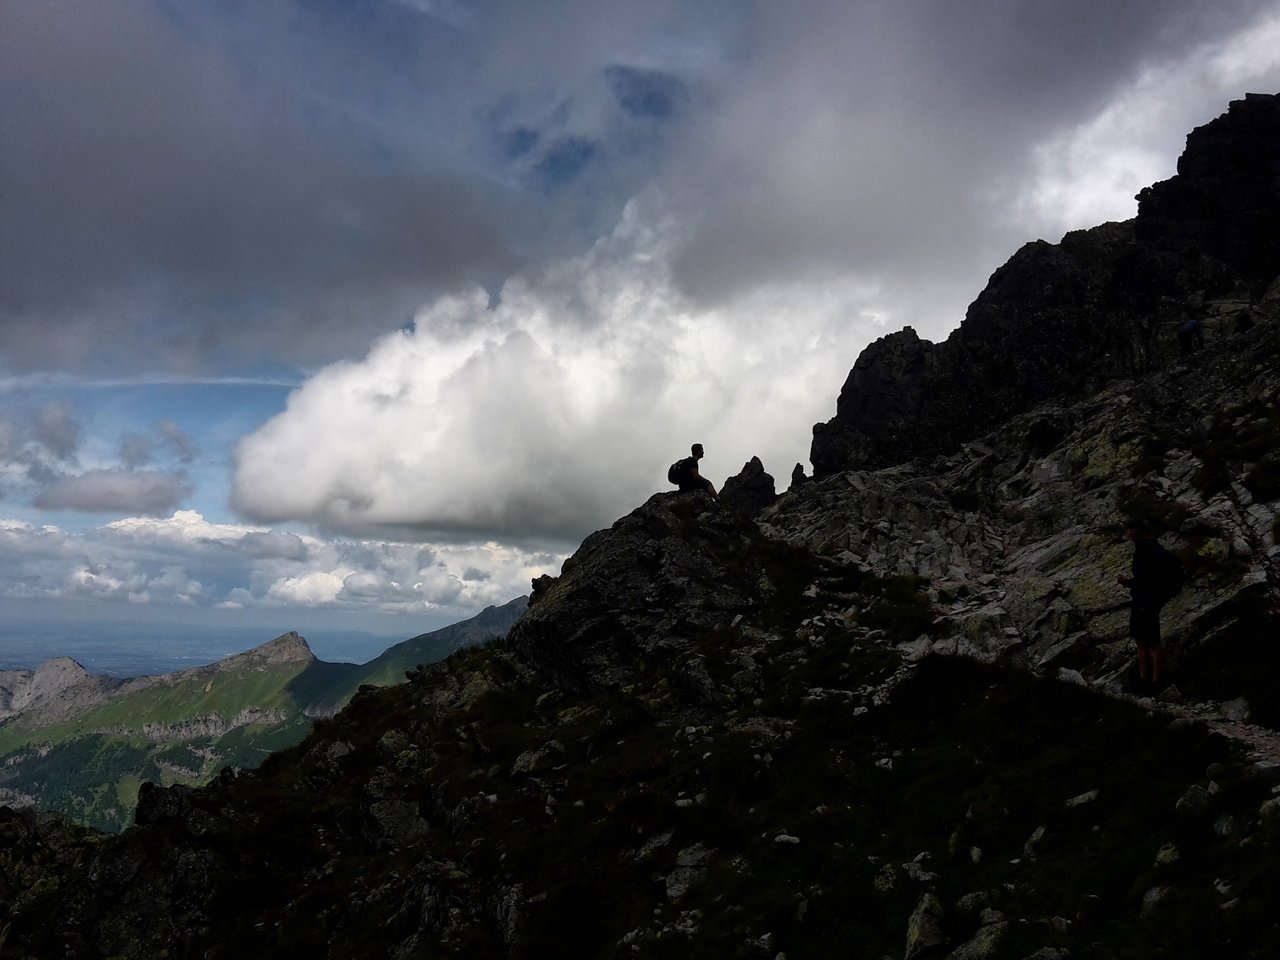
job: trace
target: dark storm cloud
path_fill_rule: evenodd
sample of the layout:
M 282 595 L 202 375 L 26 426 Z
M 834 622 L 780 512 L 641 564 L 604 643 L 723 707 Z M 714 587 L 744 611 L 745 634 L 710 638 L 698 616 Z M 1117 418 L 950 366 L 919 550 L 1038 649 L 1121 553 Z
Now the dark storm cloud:
M 151 429 L 156 435 L 162 447 L 180 464 L 190 464 L 200 455 L 200 449 L 198 443 L 175 423 L 168 420 L 156 420 L 151 425 Z
M 154 456 L 152 442 L 146 437 L 138 433 L 130 432 L 122 435 L 119 446 L 119 458 L 121 463 L 126 469 L 131 470 L 147 465 L 153 460 Z
M 441 294 L 478 284 L 495 293 L 514 269 L 583 250 L 613 227 L 626 200 L 655 187 L 688 238 L 676 261 L 680 284 L 707 303 L 782 278 L 861 273 L 888 290 L 971 281 L 977 261 L 1007 254 L 1009 238 L 982 236 L 985 196 L 1026 176 L 1026 155 L 1047 133 L 1082 120 L 1147 63 L 1169 60 L 1239 28 L 1275 0 L 1144 0 L 766 3 L 586 0 L 429 3 L 416 0 L 264 0 L 251 4 L 171 3 L 164 0 L 64 0 L 0 5 L 0 369 L 173 369 L 273 360 L 306 365 L 355 354 Z
M 177 508 L 193 489 L 182 472 L 138 471 L 111 469 L 93 469 L 80 474 L 64 476 L 52 480 L 41 489 L 34 501 L 35 506 L 44 510 L 61 510 L 91 513 L 130 513 L 152 516 L 164 515 Z
M 151 436 L 135 432 L 127 432 L 121 436 L 119 444 L 119 458 L 121 465 L 127 469 L 134 469 L 154 462 L 160 452 L 178 464 L 189 465 L 198 457 L 200 450 L 195 440 L 172 421 L 158 419 L 150 424 Z
M 7 4 L 0 13 L 0 85 L 3 89 L 0 189 L 7 203 L 0 229 L 0 259 L 5 265 L 0 297 L 0 356 L 15 368 L 92 366 L 104 360 L 144 367 L 192 366 L 208 355 L 282 352 L 303 359 L 363 347 L 372 330 L 393 326 L 434 290 L 499 275 L 517 260 L 507 233 L 519 233 L 520 209 L 450 159 L 404 145 L 405 127 L 382 130 L 374 106 L 345 103 L 315 75 L 305 43 L 269 14 L 284 12 L 282 4 L 266 4 L 251 24 L 225 24 L 211 13 L 175 23 L 149 2 L 73 1 L 59 4 Z
M 355 4 L 269 0 L 251 5 L 170 4 L 152 0 L 66 0 L 57 4 L 7 4 L 0 8 L 0 190 L 7 202 L 0 224 L 0 365 L 16 369 L 167 368 L 180 370 L 266 355 L 306 364 L 362 350 L 374 333 L 397 327 L 434 295 L 474 283 L 494 287 L 527 258 L 583 246 L 626 197 L 600 177 L 626 178 L 624 157 L 596 139 L 614 121 L 595 110 L 609 89 L 604 49 L 636 16 L 624 16 L 581 52 L 582 61 L 528 49 L 508 65 L 485 60 L 497 32 L 521 29 L 528 13 L 480 4 L 465 30 L 390 1 Z M 531 137 L 526 167 L 510 169 L 485 153 L 495 109 L 509 120 L 512 145 Z M 657 78 L 631 80 L 612 113 L 656 108 L 672 95 Z M 546 205 L 545 190 L 579 181 L 592 166 L 591 198 L 560 214 Z M 577 17 L 572 4 L 550 5 L 541 19 L 549 24 Z
M 950 272 L 973 276 L 979 256 L 991 270 L 1029 236 L 989 236 L 996 213 L 988 204 L 1007 207 L 1031 172 L 1028 167 L 1032 149 L 1053 131 L 1068 129 L 1095 114 L 1150 65 L 1176 61 L 1193 48 L 1243 29 L 1259 11 L 1278 6 L 1273 2 L 1242 0 L 1209 5 L 1193 0 L 1087 0 L 1077 3 L 986 0 L 964 3 L 760 4 L 735 87 L 724 92 L 706 127 L 683 145 L 689 152 L 683 178 L 672 184 L 675 208 L 690 211 L 694 225 L 676 267 L 684 288 L 712 302 L 751 282 L 853 271 L 878 279 L 904 294 L 919 282 L 938 283 Z M 935 320 L 953 327 L 958 315 Z
M 254 532 L 245 534 L 240 543 L 245 555 L 254 559 L 281 559 L 297 561 L 303 561 L 308 558 L 310 551 L 306 542 L 296 535 L 278 531 Z
M 637 119 L 659 120 L 670 118 L 676 111 L 685 93 L 683 86 L 677 79 L 660 71 L 616 65 L 606 69 L 605 73 L 617 102 L 626 113 Z
M 48 483 L 74 466 L 81 441 L 81 426 L 71 415 L 71 406 L 64 402 L 51 402 L 34 409 L 0 411 L 0 495 L 6 494 L 8 487 L 28 482 Z
M 72 418 L 70 404 L 63 402 L 52 402 L 39 408 L 32 417 L 31 435 L 34 442 L 49 452 L 57 460 L 68 461 L 74 458 L 76 450 L 80 442 L 80 425 Z

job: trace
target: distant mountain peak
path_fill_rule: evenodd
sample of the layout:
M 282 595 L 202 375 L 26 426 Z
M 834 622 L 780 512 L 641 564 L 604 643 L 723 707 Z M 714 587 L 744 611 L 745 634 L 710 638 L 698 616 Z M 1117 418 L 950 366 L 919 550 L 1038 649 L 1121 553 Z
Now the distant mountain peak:
M 238 668 L 249 664 L 272 665 L 291 663 L 309 663 L 317 659 L 305 639 L 295 631 L 291 631 L 252 649 L 220 660 L 212 666 L 220 670 Z
M 34 679 L 38 682 L 42 680 L 49 681 L 65 681 L 76 682 L 89 676 L 88 670 L 72 657 L 60 656 L 44 662 L 35 670 Z
M 83 665 L 70 657 L 62 656 L 47 660 L 33 671 L 5 671 L 5 681 L 0 684 L 0 718 L 52 705 L 56 716 L 61 716 L 60 710 L 75 702 L 83 695 L 94 696 L 96 691 L 108 689 L 118 685 L 119 681 L 106 677 L 93 677 Z

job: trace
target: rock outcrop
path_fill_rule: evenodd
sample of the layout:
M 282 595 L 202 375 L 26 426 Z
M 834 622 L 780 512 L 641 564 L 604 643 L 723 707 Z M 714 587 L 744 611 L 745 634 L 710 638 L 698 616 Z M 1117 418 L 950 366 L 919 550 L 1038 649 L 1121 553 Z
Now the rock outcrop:
M 765 541 L 754 523 L 735 510 L 722 510 L 703 492 L 655 494 L 647 503 L 605 530 L 589 536 L 564 566 L 561 575 L 535 592 L 536 601 L 512 629 L 507 641 L 536 671 L 560 687 L 580 691 L 617 688 L 637 671 L 660 661 L 681 661 L 681 651 L 693 637 L 707 634 L 753 606 L 757 592 L 768 587 Z M 694 665 L 676 663 L 676 669 L 690 684 L 702 683 Z M 702 694 L 714 700 L 715 691 L 708 687 Z
M 758 457 L 753 456 L 743 467 L 740 472 L 726 480 L 719 494 L 720 501 L 736 508 L 749 516 L 755 516 L 762 510 L 774 503 L 778 497 L 773 476 L 765 471 L 762 463 Z
M 0 673 L 0 719 L 23 713 L 38 713 L 48 718 L 47 722 L 52 723 L 65 719 L 93 704 L 104 700 L 122 687 L 122 681 L 104 676 L 92 676 L 79 662 L 67 657 L 58 657 L 45 662 L 35 670 L 11 670 Z
M 1191 132 L 1174 177 L 1141 190 L 1135 229 L 1139 259 L 1133 280 L 1147 300 L 1162 296 L 1189 298 L 1192 305 L 1217 297 L 1257 301 L 1263 297 L 1280 272 L 1280 235 L 1275 228 L 1276 211 L 1280 209 L 1280 147 L 1277 143 L 1280 120 L 1280 95 L 1248 94 L 1243 100 L 1233 102 L 1225 115 Z
M 1273 225 L 1280 219 L 1280 190 L 1274 173 L 1280 162 L 1280 98 L 1253 94 L 1189 136 L 1177 176 L 1142 191 L 1136 220 L 1068 233 L 1059 244 L 1028 243 L 994 274 L 955 332 L 941 345 L 922 340 L 910 329 L 877 340 L 860 355 L 840 394 L 835 419 L 815 426 L 810 458 L 818 477 L 851 468 L 875 468 L 949 452 L 1012 416 L 1048 399 L 1089 394 L 1113 378 L 1131 376 L 1166 365 L 1177 353 L 1176 333 L 1188 318 L 1205 319 L 1209 338 L 1233 332 L 1239 315 L 1265 300 L 1280 278 L 1280 250 Z

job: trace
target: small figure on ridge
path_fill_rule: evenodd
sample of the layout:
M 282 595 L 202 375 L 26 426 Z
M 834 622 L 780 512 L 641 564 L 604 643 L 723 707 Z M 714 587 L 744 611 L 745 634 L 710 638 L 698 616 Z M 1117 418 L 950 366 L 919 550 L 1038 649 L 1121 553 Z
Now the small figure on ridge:
M 668 480 L 679 487 L 680 491 L 704 491 L 713 499 L 717 498 L 717 491 L 709 479 L 701 477 L 698 468 L 698 461 L 705 455 L 701 443 L 694 443 L 691 447 L 691 456 L 678 461 L 672 464 L 668 472 Z

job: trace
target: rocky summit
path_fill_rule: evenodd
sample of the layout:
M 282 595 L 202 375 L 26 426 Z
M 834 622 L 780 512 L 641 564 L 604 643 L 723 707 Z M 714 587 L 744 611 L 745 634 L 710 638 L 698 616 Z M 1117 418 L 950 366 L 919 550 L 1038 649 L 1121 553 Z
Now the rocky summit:
M 921 340 L 910 327 L 874 342 L 857 360 L 841 392 L 835 418 L 815 426 L 810 459 L 819 476 L 854 467 L 874 468 L 951 451 L 1014 415 L 1052 398 L 1085 396 L 1116 377 L 1138 376 L 1167 365 L 1179 355 L 1178 332 L 1189 320 L 1201 321 L 1208 337 L 1229 333 L 1261 316 L 1280 317 L 1279 242 L 1274 225 L 1280 198 L 1280 95 L 1251 95 L 1231 104 L 1227 113 L 1190 134 L 1175 177 L 1141 191 L 1136 219 L 1068 233 L 1059 244 L 1029 242 L 1001 267 L 969 308 L 965 320 L 943 344 Z
M 1111 225 L 1025 250 L 998 273 L 953 340 L 932 346 L 907 333 L 868 348 L 843 392 L 828 458 L 780 498 L 757 460 L 715 502 L 703 493 L 661 493 L 584 542 L 556 577 L 537 578 L 528 609 L 504 639 L 411 672 L 407 684 L 362 691 L 300 743 L 251 770 L 228 769 L 207 788 L 143 786 L 133 829 L 108 837 L 47 814 L 0 810 L 0 949 L 5 957 L 743 957 L 993 958 L 1272 957 L 1280 953 L 1280 700 L 1275 691 L 1280 612 L 1280 322 L 1263 307 L 1280 271 L 1280 256 L 1245 254 L 1204 221 L 1246 185 L 1274 223 L 1280 209 L 1265 177 L 1214 184 L 1220 170 L 1248 169 L 1280 136 L 1274 98 L 1248 98 L 1192 137 L 1176 185 L 1145 195 L 1139 221 L 1157 211 L 1167 225 L 1145 240 L 1142 224 Z M 1182 562 L 1186 584 L 1163 611 L 1171 678 L 1154 692 L 1135 688 L 1123 588 L 1132 548 L 1120 538 L 1124 518 L 1141 517 Z M 1171 325 L 1189 302 L 1201 309 L 1230 293 L 1246 304 L 1182 353 Z M 996 391 L 994 376 L 1016 353 L 1029 365 Z M 968 419 L 943 409 L 962 399 L 973 407 Z

